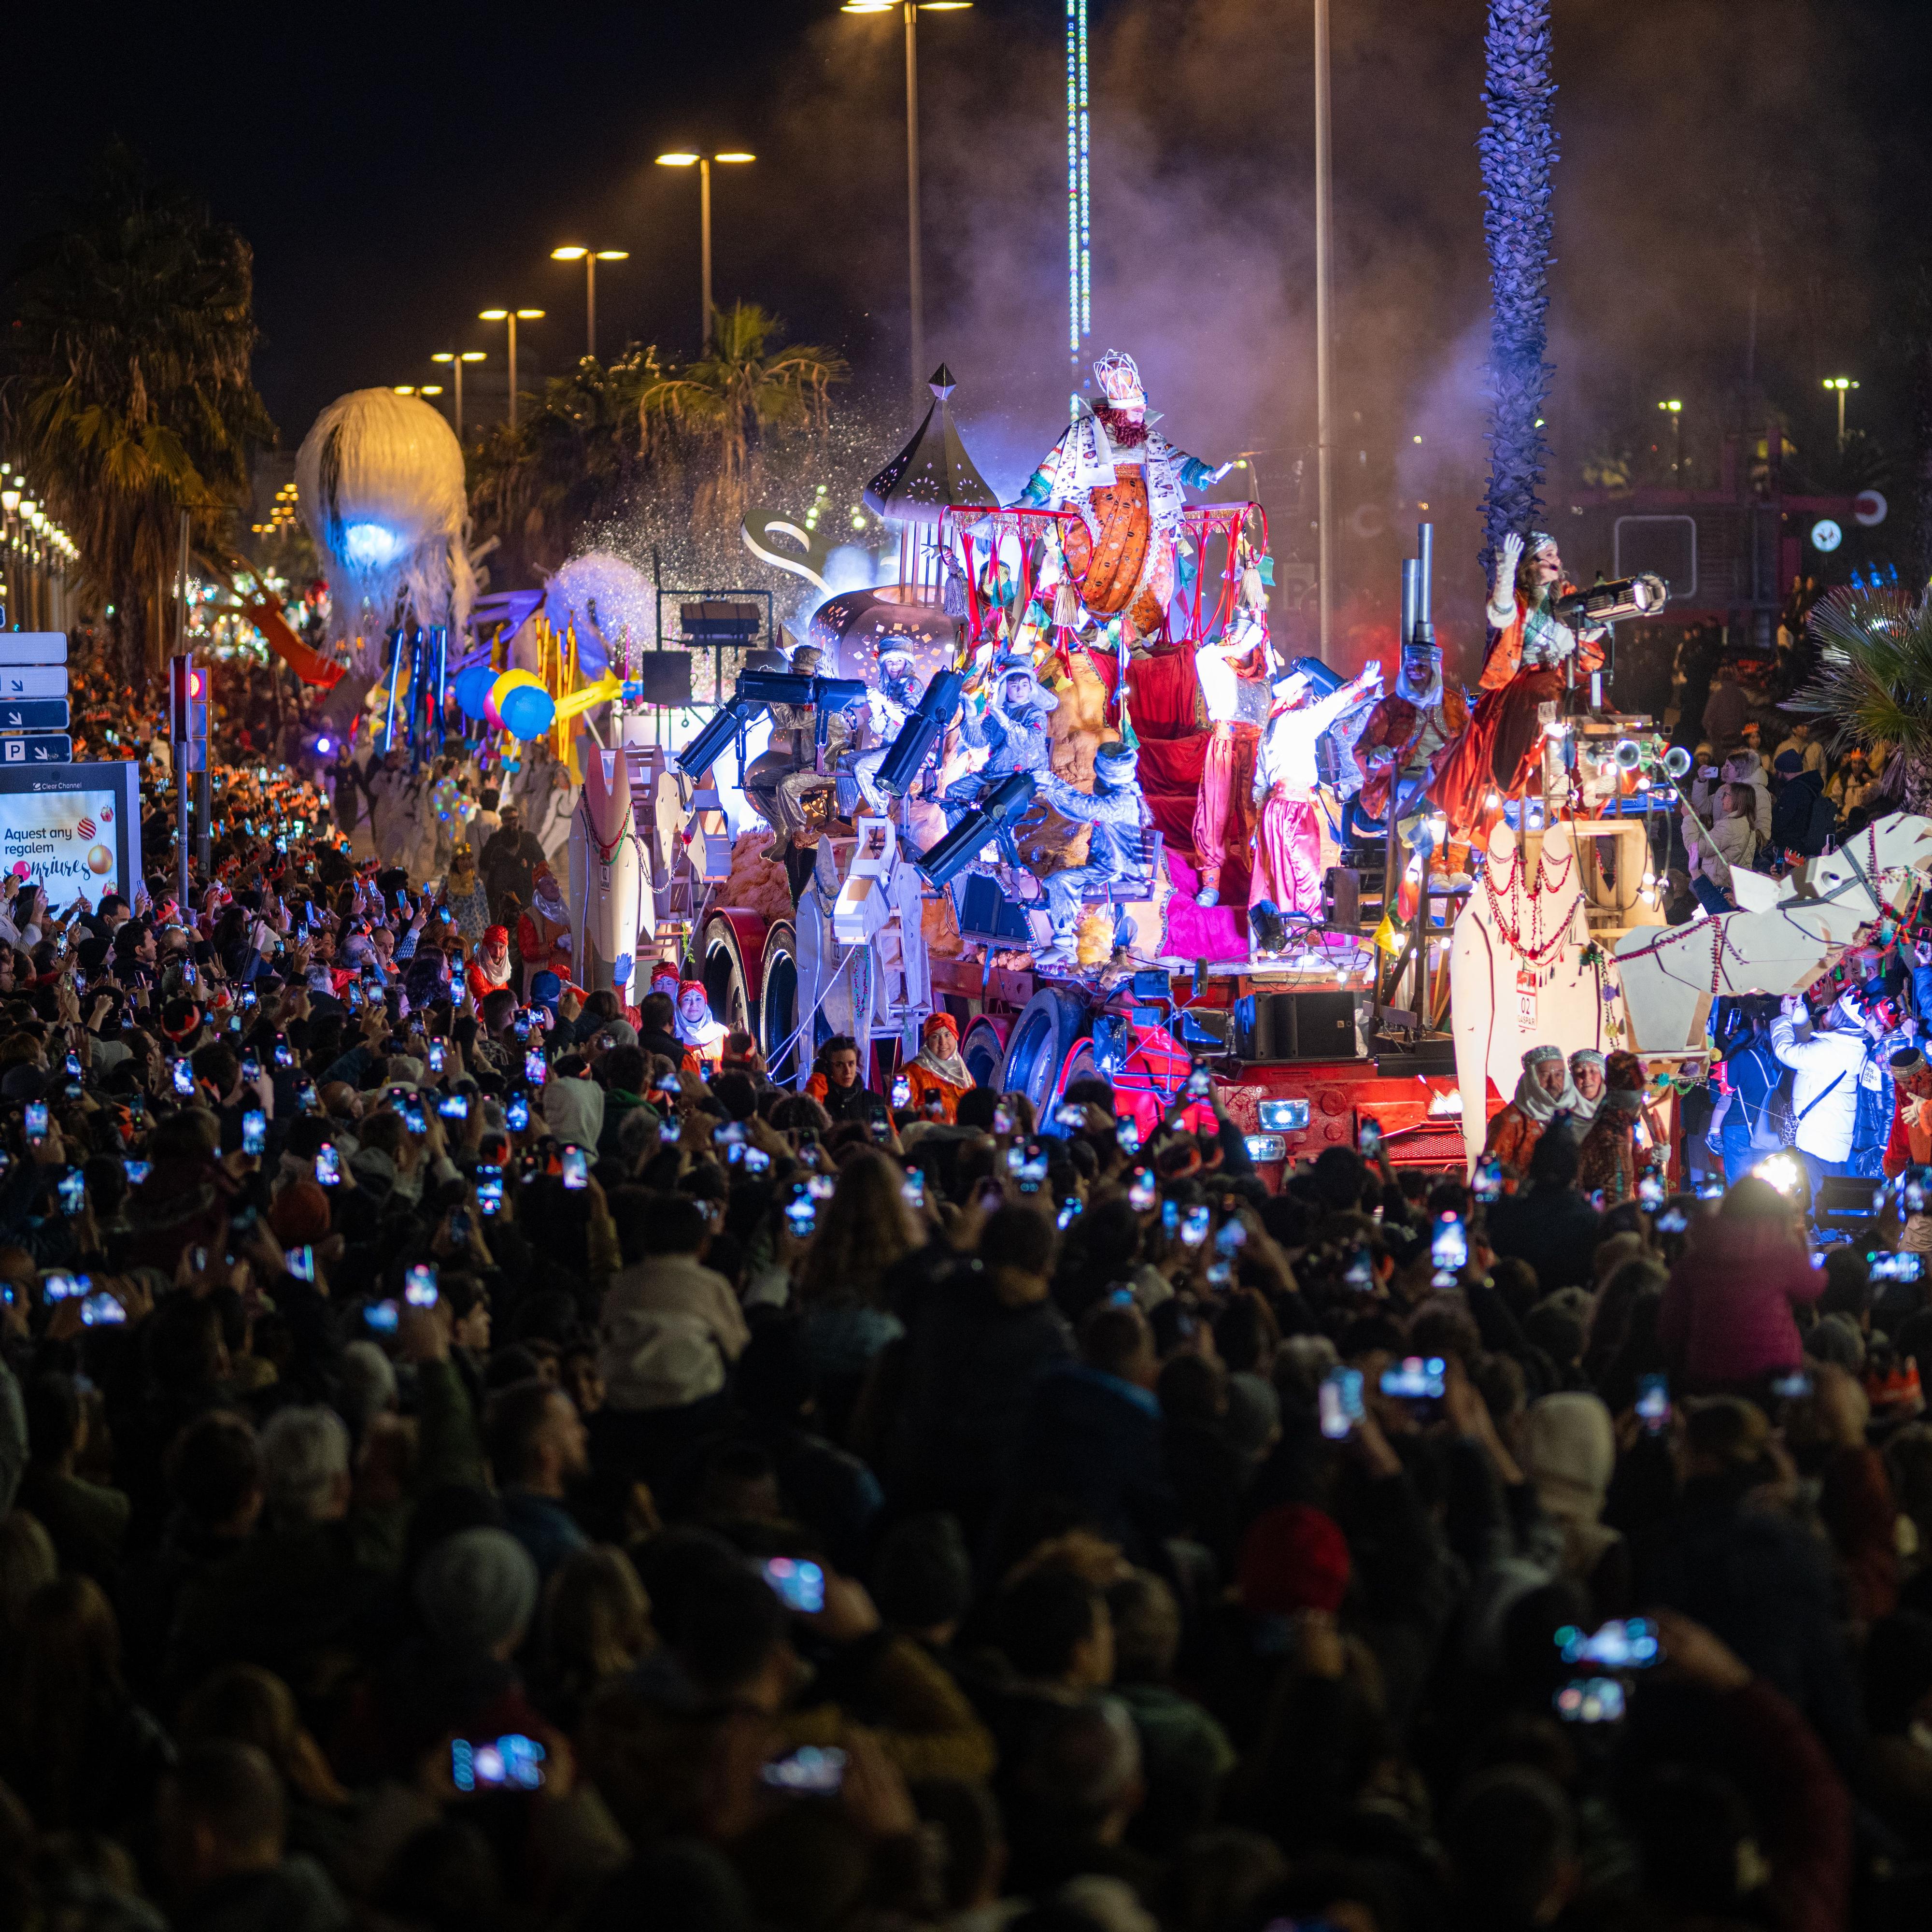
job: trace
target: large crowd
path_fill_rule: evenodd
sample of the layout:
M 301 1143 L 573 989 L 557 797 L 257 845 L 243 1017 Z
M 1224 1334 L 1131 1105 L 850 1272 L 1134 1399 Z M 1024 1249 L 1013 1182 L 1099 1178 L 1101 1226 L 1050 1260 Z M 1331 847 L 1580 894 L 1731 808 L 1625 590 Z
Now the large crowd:
M 1473 1180 L 1334 1147 L 1268 1191 L 1216 1095 L 1186 1095 L 1144 1139 L 1104 1082 L 1078 1082 L 1042 1121 L 1022 1096 L 932 1084 L 872 1093 L 853 1041 L 825 1042 L 808 1091 L 774 1085 L 749 1036 L 694 1034 L 671 991 L 574 987 L 542 847 L 476 771 L 457 770 L 434 874 L 357 856 L 325 788 L 249 760 L 218 774 L 212 874 L 177 903 L 165 788 L 150 801 L 146 885 L 91 904 L 8 890 L 0 932 L 0 1919 L 25 1927 L 840 1932 L 1270 1932 L 1917 1924 L 1932 1876 L 1932 1449 L 1918 1382 L 1932 1328 L 1914 1248 L 1932 1179 L 1908 1157 L 1857 1239 L 1821 1246 L 1797 1191 L 1772 1185 L 1744 1073 L 1685 1100 L 1696 1172 L 1678 1193 L 1643 1157 L 1621 1070 L 1536 1060 L 1502 1159 Z M 1608 1165 L 1582 1119 L 1582 1089 L 1624 1127 Z M 1778 1024 L 1742 1012 L 1733 1068 Z

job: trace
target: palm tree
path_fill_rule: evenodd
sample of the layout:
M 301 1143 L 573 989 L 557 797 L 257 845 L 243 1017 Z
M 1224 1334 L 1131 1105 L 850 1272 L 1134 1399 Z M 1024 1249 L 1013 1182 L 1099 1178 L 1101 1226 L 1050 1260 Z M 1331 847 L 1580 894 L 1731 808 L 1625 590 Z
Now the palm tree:
M 1484 506 L 1484 538 L 1480 562 L 1486 582 L 1504 536 L 1528 533 L 1540 517 L 1540 490 L 1549 450 L 1540 429 L 1551 368 L 1546 362 L 1547 274 L 1552 232 L 1551 176 L 1558 150 L 1550 106 L 1554 93 L 1549 0 L 1490 0 L 1484 97 L 1490 118 L 1478 142 L 1492 292 L 1490 476 Z
M 85 188 L 65 203 L 58 227 L 30 244 L 10 279 L 9 331 L 0 410 L 11 445 L 46 490 L 52 514 L 76 538 L 86 575 L 112 610 L 123 674 L 136 682 L 163 657 L 183 511 L 209 550 L 223 550 L 231 513 L 248 498 L 253 452 L 275 435 L 249 368 L 257 335 L 252 312 L 252 252 L 246 242 L 182 192 L 155 185 L 131 150 L 118 145 L 106 152 Z
M 762 486 L 767 457 L 788 440 L 823 433 L 827 424 L 829 388 L 848 378 L 848 364 L 836 352 L 814 345 L 782 343 L 783 322 L 756 304 L 740 302 L 717 315 L 711 341 L 704 356 L 651 384 L 641 400 L 640 418 L 652 446 L 667 448 L 700 470 L 693 508 L 700 522 L 735 526 Z
M 1810 608 L 1808 628 L 1820 652 L 1819 667 L 1810 682 L 1784 702 L 1784 709 L 1828 720 L 1831 750 L 1892 748 L 1885 788 L 1912 812 L 1932 814 L 1932 591 L 1919 595 L 1894 584 L 1874 588 L 1842 586 L 1830 592 Z

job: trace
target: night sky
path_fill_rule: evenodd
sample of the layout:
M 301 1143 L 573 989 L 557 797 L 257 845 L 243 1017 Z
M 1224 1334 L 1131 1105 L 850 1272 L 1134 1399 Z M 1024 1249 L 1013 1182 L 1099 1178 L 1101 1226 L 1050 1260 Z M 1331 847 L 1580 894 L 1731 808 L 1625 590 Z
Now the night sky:
M 548 258 L 566 242 L 630 250 L 599 275 L 600 348 L 632 337 L 687 354 L 698 335 L 698 188 L 694 174 L 651 165 L 667 146 L 749 147 L 758 165 L 716 172 L 717 293 L 759 298 L 896 398 L 904 358 L 903 75 L 896 20 L 841 17 L 834 0 L 748 0 L 735 7 L 40 10 L 10 20 L 7 131 L 14 194 L 0 209 L 0 260 L 10 256 L 106 138 L 123 135 L 164 176 L 193 187 L 254 244 L 261 390 L 291 449 L 320 406 L 350 387 L 437 380 L 430 350 L 486 349 L 472 416 L 500 408 L 502 333 L 476 312 L 499 303 L 547 309 L 523 334 L 526 388 L 581 352 L 582 270 Z M 1558 0 L 1556 22 L 1562 143 L 1552 326 L 1558 459 L 1577 462 L 1600 426 L 1666 392 L 1696 400 L 1686 444 L 1702 449 L 1738 380 L 1748 242 L 1762 255 L 1756 373 L 1818 425 L 1820 364 L 1852 369 L 1866 384 L 1855 406 L 1874 428 L 1901 410 L 1888 290 L 1913 262 L 1932 262 L 1930 8 L 1922 0 Z M 1094 0 L 1096 338 L 1139 353 L 1176 440 L 1208 455 L 1258 449 L 1264 488 L 1282 499 L 1309 425 L 1308 8 L 1248 0 Z M 1435 466 L 1388 487 L 1460 505 L 1481 460 L 1480 361 L 1486 314 L 1475 165 L 1483 7 L 1475 0 L 1338 0 L 1335 27 L 1340 403 L 1360 430 L 1364 476 L 1390 448 Z M 1059 9 L 1041 0 L 982 0 L 973 13 L 922 16 L 929 354 L 952 362 L 982 468 L 1009 488 L 1050 436 L 1066 390 Z

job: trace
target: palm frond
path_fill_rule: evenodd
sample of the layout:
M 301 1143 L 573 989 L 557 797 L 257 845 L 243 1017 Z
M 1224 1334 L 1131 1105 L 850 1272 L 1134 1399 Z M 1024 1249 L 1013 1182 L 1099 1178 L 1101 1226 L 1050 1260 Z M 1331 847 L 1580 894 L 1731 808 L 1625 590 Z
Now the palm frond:
M 1816 717 L 1828 724 L 1833 752 L 1890 746 L 1910 758 L 1932 758 L 1932 593 L 1917 598 L 1894 586 L 1869 590 L 1841 586 L 1820 600 L 1810 611 L 1809 630 L 1821 656 L 1812 680 L 1784 703 L 1784 710 Z

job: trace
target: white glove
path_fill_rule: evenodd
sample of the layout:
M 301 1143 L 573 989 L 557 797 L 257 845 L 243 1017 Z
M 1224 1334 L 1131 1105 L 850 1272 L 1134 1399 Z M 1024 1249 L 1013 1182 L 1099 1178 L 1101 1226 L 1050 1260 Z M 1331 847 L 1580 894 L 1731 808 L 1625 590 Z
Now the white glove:
M 1493 598 L 1498 604 L 1514 597 L 1517 571 L 1524 551 L 1524 540 L 1520 536 L 1512 532 L 1504 538 L 1497 562 Z

